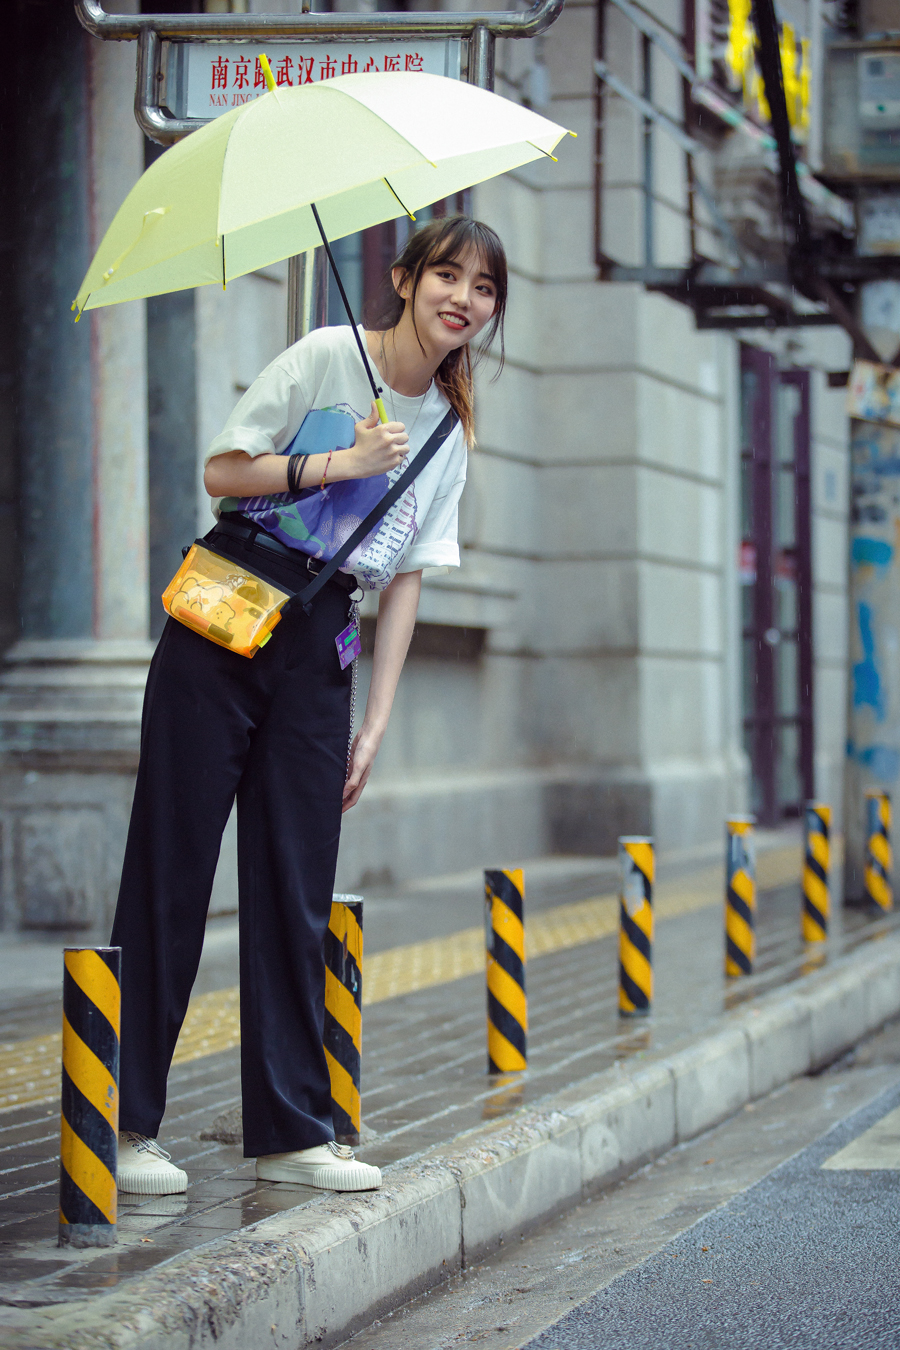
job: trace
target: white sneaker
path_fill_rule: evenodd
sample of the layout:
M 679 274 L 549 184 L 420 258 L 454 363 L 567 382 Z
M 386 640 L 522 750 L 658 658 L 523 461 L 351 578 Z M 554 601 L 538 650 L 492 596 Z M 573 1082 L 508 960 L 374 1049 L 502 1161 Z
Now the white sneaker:
M 383 1184 L 380 1169 L 355 1159 L 353 1148 L 330 1141 L 326 1144 L 298 1151 L 269 1155 L 257 1158 L 256 1177 L 261 1180 L 299 1183 L 316 1188 L 339 1191 L 351 1191 L 377 1189 Z
M 186 1172 L 171 1163 L 169 1154 L 159 1147 L 155 1140 L 133 1132 L 119 1132 L 117 1186 L 120 1191 L 131 1194 L 154 1196 L 182 1193 L 186 1191 L 188 1179 Z

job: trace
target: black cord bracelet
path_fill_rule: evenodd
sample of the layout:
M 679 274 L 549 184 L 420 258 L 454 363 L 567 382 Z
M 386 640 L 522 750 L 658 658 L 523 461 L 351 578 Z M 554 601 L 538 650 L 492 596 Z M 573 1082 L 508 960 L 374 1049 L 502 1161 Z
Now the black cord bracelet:
M 297 495 L 302 491 L 300 483 L 306 463 L 310 456 L 299 452 L 292 454 L 289 458 L 287 470 L 287 488 L 289 493 Z

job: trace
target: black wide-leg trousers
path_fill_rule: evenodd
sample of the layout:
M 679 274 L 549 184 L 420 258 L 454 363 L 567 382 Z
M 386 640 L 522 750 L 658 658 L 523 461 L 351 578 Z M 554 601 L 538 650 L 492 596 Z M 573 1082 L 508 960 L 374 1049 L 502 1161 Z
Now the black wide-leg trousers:
M 334 639 L 348 623 L 349 594 L 331 581 L 317 595 L 308 616 L 298 606 L 282 619 L 269 642 L 251 660 L 236 655 L 169 619 L 151 664 L 145 696 L 140 761 L 112 941 L 122 948 L 120 1128 L 156 1138 L 164 1112 L 168 1071 L 199 964 L 209 901 L 223 832 L 235 797 L 238 813 L 241 1045 L 244 1151 L 250 1157 L 311 1147 L 333 1139 L 330 1081 L 323 1045 L 324 981 L 323 943 L 330 910 L 338 847 L 349 732 L 350 669 L 341 670 Z M 283 563 L 259 546 L 227 540 L 227 553 L 294 591 L 310 579 L 303 564 Z

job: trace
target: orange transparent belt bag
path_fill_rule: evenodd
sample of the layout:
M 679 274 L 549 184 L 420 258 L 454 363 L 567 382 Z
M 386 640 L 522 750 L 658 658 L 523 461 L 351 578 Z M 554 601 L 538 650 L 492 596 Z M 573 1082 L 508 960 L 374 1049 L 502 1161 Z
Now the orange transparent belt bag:
M 205 547 L 202 540 L 195 541 L 163 595 L 163 605 L 170 616 L 210 640 L 250 659 L 269 639 L 288 601 L 297 603 L 309 614 L 312 599 L 367 537 L 452 433 L 459 418 L 450 408 L 417 455 L 379 501 L 300 593 L 284 591 L 239 564 Z
M 192 545 L 162 597 L 164 608 L 172 617 L 215 643 L 249 659 L 270 639 L 272 631 L 281 620 L 281 609 L 292 595 L 246 569 L 242 565 L 213 552 L 199 542 Z

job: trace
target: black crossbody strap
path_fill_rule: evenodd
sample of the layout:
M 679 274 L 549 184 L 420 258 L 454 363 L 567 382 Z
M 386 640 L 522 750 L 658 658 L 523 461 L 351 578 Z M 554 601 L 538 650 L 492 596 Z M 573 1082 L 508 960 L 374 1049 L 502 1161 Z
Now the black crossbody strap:
M 377 523 L 382 519 L 411 483 L 431 460 L 452 433 L 458 421 L 456 413 L 450 409 L 420 451 L 380 501 L 375 505 L 327 564 L 316 575 L 312 582 L 301 591 L 296 593 L 283 609 L 298 602 L 308 614 L 311 600 L 349 557 Z

